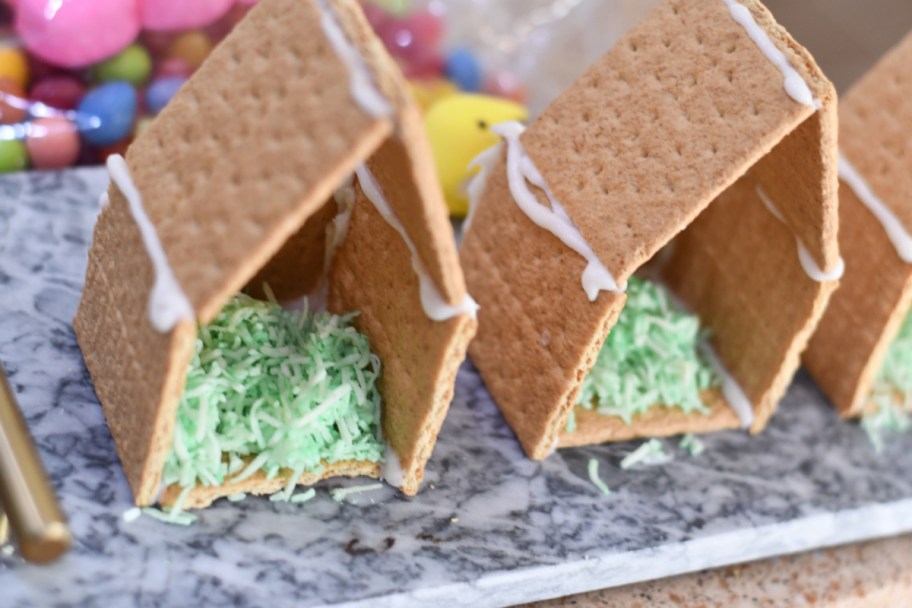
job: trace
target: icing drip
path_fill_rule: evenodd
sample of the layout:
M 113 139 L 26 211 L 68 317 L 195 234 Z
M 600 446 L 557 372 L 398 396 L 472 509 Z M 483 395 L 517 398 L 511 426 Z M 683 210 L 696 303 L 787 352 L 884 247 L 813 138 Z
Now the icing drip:
M 392 113 L 392 106 L 375 85 L 371 71 L 358 50 L 346 36 L 331 5 L 330 0 L 317 0 L 317 4 L 322 13 L 321 25 L 328 40 L 347 67 L 349 71 L 351 95 L 361 108 L 374 118 L 380 118 L 388 116 Z
M 389 484 L 397 488 L 402 486 L 404 482 L 404 473 L 400 461 L 390 445 L 387 443 L 383 458 L 383 463 L 381 469 L 381 478 Z
M 390 226 L 394 228 L 400 235 L 411 253 L 412 266 L 419 280 L 420 296 L 423 309 L 430 319 L 436 321 L 443 321 L 462 314 L 468 315 L 474 319 L 478 309 L 478 305 L 468 293 L 459 306 L 451 306 L 446 302 L 418 257 L 416 247 L 399 221 L 369 169 L 363 163 L 356 171 L 359 183 L 363 192 Z
M 495 164 L 500 155 L 503 146 L 502 142 L 498 142 L 497 144 L 481 152 L 469 163 L 468 168 L 471 169 L 478 167 L 479 171 L 474 175 L 468 185 L 468 211 L 466 219 L 463 225 L 463 235 L 469 230 L 480 198 L 484 191 L 484 187 Z
M 748 428 L 753 424 L 754 418 L 752 403 L 736 379 L 729 373 L 713 348 L 708 342 L 703 342 L 700 346 L 701 352 L 716 370 L 722 379 L 721 388 L 723 395 L 731 408 L 736 414 L 743 428 Z
M 532 161 L 526 154 L 519 139 L 525 128 L 520 123 L 511 121 L 492 126 L 492 131 L 503 137 L 507 144 L 507 172 L 510 191 L 514 200 L 523 212 L 537 225 L 551 233 L 589 262 L 582 275 L 582 285 L 590 301 L 595 301 L 600 290 L 621 293 L 626 290 L 626 283 L 619 286 L 611 274 L 598 258 L 581 233 L 555 198 Z M 551 210 L 541 204 L 530 190 L 526 181 L 543 190 L 551 205 Z
M 760 50 L 775 67 L 779 69 L 783 76 L 785 90 L 790 97 L 799 103 L 819 109 L 822 105 L 815 98 L 807 83 L 791 64 L 785 54 L 775 46 L 767 33 L 758 25 L 749 9 L 735 0 L 723 0 L 734 20 L 744 28 L 746 32 Z
M 138 228 L 154 269 L 154 282 L 149 296 L 148 309 L 149 320 L 154 328 L 161 333 L 169 332 L 180 320 L 191 321 L 195 319 L 194 309 L 179 284 L 169 263 L 154 226 L 144 210 L 141 196 L 131 178 L 124 157 L 115 154 L 108 157 L 107 166 L 111 179 L 125 197 L 131 213 Z
M 800 239 L 796 236 L 796 242 L 798 250 L 798 254 L 801 265 L 808 277 L 817 282 L 821 282 L 837 280 L 843 276 L 845 268 L 844 261 L 840 258 L 834 268 L 829 271 L 825 271 L 820 268 Z M 767 210 L 779 221 L 787 226 L 785 219 L 766 194 L 762 186 L 757 185 L 756 191 Z
M 907 263 L 912 263 L 912 237 L 889 207 L 877 196 L 856 169 L 844 156 L 840 155 L 839 164 L 839 177 L 845 184 L 849 186 L 858 198 L 871 212 L 881 224 L 900 258 Z

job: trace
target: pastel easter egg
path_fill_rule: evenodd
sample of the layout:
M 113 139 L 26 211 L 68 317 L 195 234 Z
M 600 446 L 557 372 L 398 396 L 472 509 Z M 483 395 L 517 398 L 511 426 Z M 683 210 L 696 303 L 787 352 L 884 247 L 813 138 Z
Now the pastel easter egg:
M 71 76 L 51 76 L 34 83 L 29 92 L 29 97 L 32 102 L 38 102 L 57 109 L 70 110 L 75 109 L 85 93 L 85 87 L 80 81 Z
M 0 79 L 0 123 L 5 124 L 15 124 L 21 122 L 26 117 L 29 105 L 29 102 L 22 87 L 17 82 L 7 79 Z
M 399 16 L 403 16 L 410 10 L 411 0 L 370 0 L 371 3 L 381 8 L 392 15 Z
M 16 83 L 21 87 L 27 87 L 29 76 L 29 65 L 25 54 L 20 49 L 9 47 L 7 48 L 0 48 L 0 79 L 8 79 Z
M 145 101 L 147 110 L 152 114 L 158 114 L 175 95 L 186 79 L 178 77 L 172 77 L 170 78 L 165 78 L 154 81 L 146 90 Z
M 200 66 L 206 58 L 212 49 L 212 45 L 211 41 L 206 33 L 201 31 L 190 31 L 182 34 L 176 38 L 168 52 L 168 58 L 178 58 L 184 61 L 194 70 Z
M 435 50 L 428 47 L 422 54 L 411 57 L 407 59 L 400 59 L 400 64 L 406 77 L 410 79 L 435 79 L 444 75 L 445 71 L 445 59 Z
M 527 92 L 519 78 L 508 72 L 497 72 L 489 76 L 485 79 L 484 92 L 488 94 L 509 99 L 518 103 L 526 102 Z
M 103 82 L 118 80 L 126 81 L 136 86 L 142 85 L 148 79 L 151 72 L 152 64 L 151 58 L 148 52 L 142 45 L 134 43 L 113 57 L 96 65 L 92 71 L 97 79 Z
M 16 30 L 28 51 L 48 63 L 67 68 L 79 68 L 88 66 L 115 55 L 131 43 L 136 37 L 140 28 L 137 0 L 19 0 L 16 12 Z
M 366 18 L 374 31 L 379 34 L 382 29 L 394 19 L 383 7 L 371 3 L 367 3 L 362 6 Z
M 216 21 L 205 27 L 206 32 L 212 41 L 216 42 L 222 40 L 234 27 L 238 23 L 243 19 L 252 7 L 252 3 L 235 3 L 228 12 Z
M 23 170 L 28 166 L 28 155 L 26 147 L 20 140 L 6 140 L 0 139 L 0 173 L 5 173 Z
M 128 82 L 117 81 L 104 84 L 88 92 L 77 107 L 80 131 L 83 137 L 88 143 L 98 146 L 109 146 L 122 140 L 130 134 L 137 109 L 137 95 L 135 89 Z
M 425 124 L 438 174 L 450 212 L 455 216 L 464 216 L 467 210 L 467 184 L 474 171 L 469 169 L 470 162 L 481 152 L 497 143 L 500 138 L 489 128 L 495 124 L 510 120 L 524 120 L 527 116 L 527 110 L 518 104 L 495 97 L 473 94 L 457 94 L 444 97 L 432 106 L 425 116 Z
M 26 145 L 33 167 L 39 169 L 58 169 L 70 166 L 76 162 L 80 151 L 80 142 L 76 127 L 71 121 L 63 117 L 49 117 L 35 119 L 30 123 L 26 141 Z
M 459 88 L 465 91 L 471 92 L 479 90 L 482 82 L 482 71 L 480 63 L 474 54 L 469 49 L 455 49 L 449 55 L 446 60 L 446 74 L 449 79 L 456 83 Z
M 139 0 L 139 10 L 142 27 L 149 30 L 162 31 L 178 31 L 202 27 L 209 24 L 223 16 L 234 5 L 234 0 Z
M 179 58 L 168 58 L 159 62 L 155 68 L 155 79 L 173 77 L 188 78 L 193 71 L 186 61 Z

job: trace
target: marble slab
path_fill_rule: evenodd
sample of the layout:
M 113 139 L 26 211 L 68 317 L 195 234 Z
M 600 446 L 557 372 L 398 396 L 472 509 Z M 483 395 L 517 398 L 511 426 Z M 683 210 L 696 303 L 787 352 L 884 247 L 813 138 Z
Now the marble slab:
M 388 488 L 335 503 L 327 490 L 366 480 L 324 482 L 313 501 L 300 505 L 272 503 L 264 499 L 217 503 L 188 528 L 165 525 L 147 517 L 128 523 L 121 516 L 131 505 L 129 491 L 70 326 L 80 293 L 86 253 L 105 175 L 99 168 L 63 172 L 22 174 L 0 178 L 0 360 L 7 370 L 75 534 L 75 549 L 57 564 L 39 568 L 0 553 L 0 604 L 22 607 L 57 605 L 102 606 L 206 605 L 497 606 L 611 586 L 768 556 L 912 531 L 912 436 L 894 437 L 878 455 L 857 424 L 839 421 L 809 379 L 800 375 L 769 429 L 758 438 L 731 431 L 705 437 L 707 452 L 694 458 L 665 441 L 677 458 L 668 465 L 623 471 L 617 463 L 636 443 L 561 450 L 544 464 L 527 460 L 470 365 L 460 371 L 456 397 L 429 466 L 426 485 L 418 497 L 408 500 Z M 594 457 L 613 493 L 603 496 L 588 479 L 587 464 Z

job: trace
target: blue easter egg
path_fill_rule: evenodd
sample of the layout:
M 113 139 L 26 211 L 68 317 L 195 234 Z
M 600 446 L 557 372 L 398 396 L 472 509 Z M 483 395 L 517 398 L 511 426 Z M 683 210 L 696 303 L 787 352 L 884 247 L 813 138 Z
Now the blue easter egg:
M 133 85 L 123 81 L 112 81 L 89 91 L 78 105 L 77 125 L 84 140 L 93 146 L 109 146 L 117 143 L 130 135 L 137 110 L 137 95 Z
M 445 68 L 447 77 L 458 85 L 461 90 L 470 92 L 480 90 L 482 78 L 482 69 L 478 60 L 472 52 L 466 49 L 456 49 L 450 53 L 447 58 Z
M 167 77 L 155 80 L 146 90 L 146 105 L 150 113 L 155 114 L 159 113 L 175 95 L 186 79 L 182 77 Z

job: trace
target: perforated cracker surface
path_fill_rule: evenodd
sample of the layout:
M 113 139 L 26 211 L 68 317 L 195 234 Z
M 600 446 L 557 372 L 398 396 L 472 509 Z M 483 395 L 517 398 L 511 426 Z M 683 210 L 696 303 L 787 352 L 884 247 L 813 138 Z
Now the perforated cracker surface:
M 840 244 L 846 263 L 846 274 L 805 354 L 805 363 L 817 382 L 844 416 L 860 415 L 865 408 L 872 383 L 887 349 L 909 308 L 912 297 L 912 266 L 902 261 L 881 225 L 846 183 L 841 183 L 839 192 L 841 221 Z M 908 136 L 912 123 L 912 76 L 908 70 L 912 58 L 912 35 L 908 35 L 856 84 L 842 100 L 840 110 L 840 146 L 844 155 L 855 167 L 874 192 L 900 220 L 907 230 L 912 226 L 912 143 Z
M 786 95 L 781 75 L 719 1 L 666 0 L 551 105 L 523 136 L 523 143 L 544 177 L 608 269 L 623 281 L 695 217 L 715 197 L 814 111 Z M 820 232 L 826 214 L 820 213 L 804 222 L 790 222 L 802 233 L 814 257 L 826 268 L 835 263 L 835 212 L 827 241 Z M 830 103 L 833 97 L 831 85 L 791 47 L 801 48 L 790 41 L 780 44 L 819 97 Z M 755 16 L 773 36 L 788 38 L 760 5 L 751 3 Z M 836 183 L 831 176 L 830 195 Z

